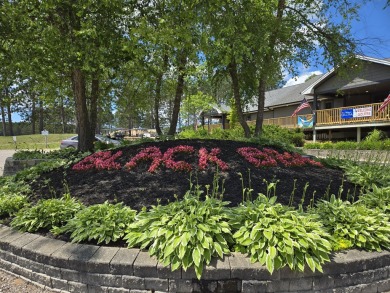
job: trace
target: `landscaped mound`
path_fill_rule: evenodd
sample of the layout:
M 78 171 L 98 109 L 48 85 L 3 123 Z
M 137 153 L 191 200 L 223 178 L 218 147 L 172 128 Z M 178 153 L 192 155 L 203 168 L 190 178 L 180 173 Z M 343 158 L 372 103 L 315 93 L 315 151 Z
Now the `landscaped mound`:
M 221 140 L 174 140 L 161 142 L 149 142 L 93 154 L 78 163 L 67 168 L 62 167 L 44 175 L 32 184 L 32 200 L 57 197 L 69 191 L 72 197 L 78 198 L 86 205 L 108 202 L 120 202 L 136 210 L 159 203 L 165 204 L 176 200 L 175 195 L 180 199 L 190 187 L 190 183 L 203 186 L 204 194 L 215 192 L 222 193 L 224 201 L 229 201 L 231 206 L 236 206 L 248 197 L 254 199 L 260 193 L 277 196 L 280 203 L 287 205 L 291 203 L 295 207 L 301 204 L 305 207 L 319 199 L 328 198 L 333 194 L 345 198 L 355 195 L 356 186 L 346 181 L 341 170 L 329 169 L 314 161 L 299 155 L 265 147 L 252 143 Z

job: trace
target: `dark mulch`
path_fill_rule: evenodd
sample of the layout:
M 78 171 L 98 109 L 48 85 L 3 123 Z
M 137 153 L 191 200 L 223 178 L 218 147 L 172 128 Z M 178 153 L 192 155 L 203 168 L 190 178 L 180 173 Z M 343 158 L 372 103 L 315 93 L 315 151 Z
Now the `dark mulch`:
M 33 192 L 32 199 L 51 198 L 60 196 L 69 189 L 71 196 L 78 198 L 86 205 L 102 203 L 106 201 L 113 202 L 121 202 L 137 210 L 154 205 L 159 201 L 164 204 L 175 200 L 175 195 L 181 198 L 189 188 L 191 179 L 193 183 L 212 186 L 216 171 L 212 163 L 207 171 L 189 173 L 172 171 L 162 167 L 155 173 L 146 172 L 150 163 L 143 163 L 131 172 L 126 170 L 100 171 L 92 170 L 84 172 L 61 168 L 44 175 L 32 185 Z M 191 145 L 197 150 L 204 146 L 209 152 L 213 148 L 220 148 L 222 153 L 218 156 L 230 166 L 229 172 L 218 172 L 219 187 L 224 189 L 223 199 L 229 201 L 231 206 L 235 206 L 242 202 L 242 184 L 240 174 L 241 172 L 245 187 L 252 187 L 254 199 L 258 193 L 267 193 L 267 184 L 278 180 L 276 194 L 280 203 L 288 205 L 295 183 L 294 206 L 298 206 L 303 196 L 305 185 L 308 184 L 304 201 L 304 206 L 308 205 L 314 196 L 315 201 L 322 198 L 327 194 L 334 194 L 338 195 L 342 186 L 342 197 L 346 198 L 348 193 L 352 194 L 355 189 L 354 185 L 346 181 L 341 170 L 310 166 L 289 168 L 283 167 L 257 168 L 252 165 L 236 152 L 237 148 L 247 146 L 258 147 L 258 145 L 244 142 L 217 140 L 176 140 L 161 142 L 150 142 L 139 145 L 120 148 L 124 153 L 118 161 L 122 166 L 145 147 L 158 146 L 163 153 L 169 148 L 179 145 Z M 197 153 L 190 155 L 177 154 L 176 160 L 184 160 L 196 166 L 197 162 Z

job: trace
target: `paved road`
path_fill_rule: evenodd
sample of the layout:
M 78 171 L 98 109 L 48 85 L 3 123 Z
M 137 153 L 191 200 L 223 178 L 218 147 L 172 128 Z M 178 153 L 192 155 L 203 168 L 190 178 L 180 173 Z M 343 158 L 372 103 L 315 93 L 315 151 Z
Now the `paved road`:
M 15 150 L 0 150 L 0 176 L 4 175 L 3 174 L 3 172 L 5 161 L 7 157 L 11 157 L 15 152 Z

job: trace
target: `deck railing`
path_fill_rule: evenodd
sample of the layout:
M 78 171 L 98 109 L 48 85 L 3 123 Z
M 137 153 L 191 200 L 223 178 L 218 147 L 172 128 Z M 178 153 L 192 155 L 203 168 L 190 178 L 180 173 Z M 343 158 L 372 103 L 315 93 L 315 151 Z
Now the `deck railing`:
M 390 121 L 389 117 L 390 115 L 390 108 L 386 107 L 382 112 L 378 112 L 381 103 L 375 103 L 373 104 L 369 104 L 354 106 L 337 108 L 317 111 L 317 126 L 328 125 L 334 125 L 353 124 L 365 122 L 381 122 Z
M 374 104 L 369 104 L 321 110 L 317 110 L 317 117 L 316 126 L 324 126 L 347 125 L 363 123 L 369 123 L 390 122 L 390 106 L 386 107 L 383 111 L 379 112 L 377 111 L 382 103 L 372 103 Z M 299 120 L 304 121 L 310 121 L 312 118 L 312 114 L 306 114 L 308 115 L 303 115 L 264 119 L 263 122 L 264 125 L 278 125 L 287 128 L 295 128 L 302 126 L 297 124 Z M 220 128 L 222 124 L 215 124 L 210 127 L 213 128 Z M 248 124 L 252 124 L 256 121 L 248 121 Z

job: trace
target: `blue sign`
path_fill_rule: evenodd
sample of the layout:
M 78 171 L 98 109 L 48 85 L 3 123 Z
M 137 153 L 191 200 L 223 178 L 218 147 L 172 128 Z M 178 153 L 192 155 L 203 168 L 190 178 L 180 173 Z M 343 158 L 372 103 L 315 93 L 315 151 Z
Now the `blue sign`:
M 341 112 L 341 118 L 344 119 L 349 119 L 354 117 L 354 112 L 352 108 L 348 108 L 350 109 L 342 109 Z

